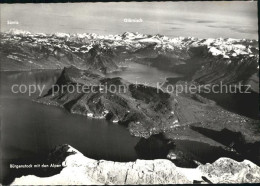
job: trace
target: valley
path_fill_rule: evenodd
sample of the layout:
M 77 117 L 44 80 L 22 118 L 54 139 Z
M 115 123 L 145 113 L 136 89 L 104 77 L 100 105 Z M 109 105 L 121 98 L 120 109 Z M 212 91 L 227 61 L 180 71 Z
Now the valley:
M 6 109 L 13 109 L 13 113 L 20 112 L 16 108 L 14 97 L 10 91 L 10 85 L 23 79 L 23 83 L 48 84 L 42 96 L 37 96 L 37 92 L 31 97 L 23 97 L 19 101 L 23 106 L 23 112 L 19 116 L 24 125 L 28 125 L 27 130 L 37 130 L 34 125 L 38 122 L 45 134 L 41 134 L 38 143 L 42 144 L 41 149 L 36 149 L 37 144 L 32 144 L 28 137 L 28 148 L 32 149 L 34 155 L 38 156 L 40 152 L 48 153 L 55 145 L 68 144 L 73 146 L 89 158 L 128 162 L 138 159 L 168 159 L 178 166 L 183 167 L 196 167 L 201 164 L 212 163 L 222 157 L 228 157 L 238 161 L 249 160 L 260 166 L 260 146 L 259 103 L 255 103 L 259 96 L 259 68 L 258 63 L 259 57 L 258 40 L 253 40 L 224 38 L 214 39 L 201 39 L 190 37 L 169 38 L 161 35 L 150 35 L 127 32 L 121 35 L 73 34 L 56 33 L 52 34 L 33 34 L 28 32 L 16 30 L 12 30 L 1 34 L 1 98 Z M 250 85 L 250 94 L 219 94 L 202 92 L 198 93 L 184 92 L 179 94 L 156 88 L 158 82 L 173 86 L 189 84 L 204 85 L 217 85 L 221 83 L 230 86 L 235 86 L 239 84 Z M 71 92 L 66 89 L 62 91 L 61 86 L 77 88 L 85 86 L 94 91 L 88 92 Z M 14 122 L 14 118 L 10 114 L 6 116 L 5 131 Z M 102 91 L 104 85 L 109 86 L 113 85 L 114 91 Z M 59 138 L 54 135 L 60 130 L 64 136 Z M 42 145 L 50 134 L 49 145 Z M 31 153 L 19 151 L 26 156 Z M 121 150 L 116 150 L 116 142 Z M 48 132 L 48 128 L 52 128 L 53 132 Z M 93 143 L 99 144 L 95 149 Z M 123 87 L 127 88 L 123 91 L 119 90 Z M 39 118 L 45 121 L 39 123 Z M 26 124 L 27 120 L 33 122 Z M 16 152 L 15 147 L 12 154 Z

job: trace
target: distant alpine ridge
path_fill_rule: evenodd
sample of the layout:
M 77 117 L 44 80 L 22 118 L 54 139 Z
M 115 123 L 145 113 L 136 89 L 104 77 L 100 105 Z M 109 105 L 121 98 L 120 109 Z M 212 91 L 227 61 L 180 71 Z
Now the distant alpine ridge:
M 10 31 L 0 34 L 1 38 L 0 54 L 1 58 L 1 71 L 40 69 L 60 69 L 71 66 L 84 70 L 91 70 L 91 71 L 104 74 L 119 70 L 130 62 L 136 62 L 155 67 L 161 70 L 166 70 L 181 74 L 200 83 L 209 83 L 213 84 L 221 82 L 227 84 L 235 84 L 242 81 L 251 83 L 255 92 L 259 92 L 257 83 L 259 66 L 258 67 L 259 53 L 258 40 L 222 38 L 214 39 L 210 38 L 206 39 L 200 39 L 192 37 L 181 37 L 171 38 L 161 35 L 150 35 L 130 32 L 126 32 L 121 35 L 113 35 L 83 34 L 69 34 L 63 33 L 47 34 L 41 33 L 33 34 L 27 31 L 11 29 Z
M 20 66 L 18 62 L 25 62 L 24 68 L 60 68 L 67 65 L 69 61 L 73 62 L 76 66 L 88 68 L 89 67 L 86 62 L 90 52 L 97 57 L 105 55 L 110 57 L 121 56 L 128 54 L 145 55 L 148 57 L 159 55 L 165 55 L 178 58 L 179 60 L 183 60 L 188 57 L 190 49 L 205 47 L 204 53 L 215 57 L 224 58 L 226 63 L 231 63 L 231 58 L 242 56 L 254 57 L 259 58 L 259 53 L 258 40 L 222 38 L 214 39 L 200 39 L 192 37 L 181 37 L 171 38 L 161 35 L 149 35 L 137 33 L 126 32 L 121 35 L 99 35 L 94 33 L 90 34 L 68 34 L 64 33 L 46 34 L 41 33 L 33 34 L 27 31 L 11 29 L 11 30 L 5 33 L 1 33 L 1 56 L 7 61 L 14 63 L 13 66 Z M 45 63 L 50 59 L 55 59 L 52 64 Z M 7 70 L 10 65 L 6 65 L 2 66 L 2 69 Z
M 25 31 L 11 30 L 6 33 L 1 33 L 1 70 L 59 69 L 63 69 L 54 87 L 60 87 L 69 85 L 75 87 L 87 85 L 97 91 L 91 93 L 62 91 L 54 91 L 50 88 L 47 94 L 34 100 L 41 103 L 62 107 L 72 113 L 83 115 L 87 117 L 103 119 L 126 126 L 132 135 L 142 137 L 144 142 L 139 149 L 144 149 L 151 146 L 146 145 L 146 139 L 153 139 L 154 135 L 162 134 L 167 140 L 187 140 L 206 143 L 207 145 L 221 147 L 233 156 L 245 157 L 258 165 L 260 164 L 259 139 L 259 105 L 254 103 L 259 99 L 259 69 L 258 65 L 259 55 L 258 40 L 221 38 L 217 39 L 201 39 L 190 37 L 169 38 L 161 35 L 149 35 L 126 32 L 121 35 L 73 34 L 58 33 L 52 34 L 32 34 Z M 251 85 L 251 94 L 236 95 L 218 94 L 208 95 L 198 93 L 192 94 L 184 92 L 178 96 L 165 91 L 159 91 L 154 87 L 141 84 L 135 85 L 125 79 L 117 77 L 109 77 L 105 74 L 115 71 L 123 70 L 125 66 L 134 63 L 139 63 L 159 69 L 165 72 L 168 71 L 178 73 L 179 77 L 167 77 L 166 84 L 176 85 L 177 80 L 179 84 L 188 83 L 202 85 L 208 84 L 213 85 L 221 83 L 228 85 L 247 84 Z M 102 92 L 104 84 L 128 87 L 124 94 L 116 92 Z M 245 108 L 253 113 L 250 117 L 241 111 L 233 110 L 230 105 Z M 183 160 L 183 156 L 177 152 L 169 153 L 167 156 Z M 150 152 L 151 148 L 146 151 Z

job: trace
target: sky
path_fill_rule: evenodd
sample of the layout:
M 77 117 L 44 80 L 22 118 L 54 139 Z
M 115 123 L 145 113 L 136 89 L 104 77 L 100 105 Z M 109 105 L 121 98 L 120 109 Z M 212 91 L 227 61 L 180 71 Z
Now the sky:
M 86 33 L 109 34 L 121 34 L 125 32 L 137 32 L 145 34 L 161 34 L 169 37 L 188 36 L 203 38 L 235 38 L 258 39 L 258 25 L 257 2 L 247 1 L 225 1 L 193 2 L 121 2 L 99 3 L 86 3 L 30 4 L 1 4 L 1 31 L 7 31 L 12 28 L 15 28 L 29 31 L 33 33 L 54 33 L 58 32 L 71 33 Z M 142 22 L 134 23 L 123 21 L 126 19 L 142 19 Z M 8 21 L 14 21 L 20 24 L 8 24 Z

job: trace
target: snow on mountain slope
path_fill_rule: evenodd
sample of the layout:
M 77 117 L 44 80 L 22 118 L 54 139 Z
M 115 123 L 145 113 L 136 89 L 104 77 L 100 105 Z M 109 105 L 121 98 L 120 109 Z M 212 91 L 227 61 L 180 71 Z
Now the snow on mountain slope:
M 225 63 L 232 63 L 233 59 L 239 56 L 247 56 L 259 58 L 258 40 L 237 39 L 227 38 L 226 39 L 222 38 L 215 39 L 211 38 L 205 39 L 200 39 L 192 37 L 182 37 L 170 38 L 158 34 L 153 36 L 139 33 L 126 32 L 121 35 L 99 35 L 94 33 L 70 34 L 65 33 L 45 34 L 33 34 L 27 31 L 11 29 L 11 30 L 5 33 L 1 33 L 1 55 L 3 59 L 8 59 L 3 63 L 4 70 L 8 70 L 5 66 L 6 61 L 12 62 L 13 61 L 20 61 L 20 63 L 29 64 L 25 61 L 31 61 L 30 67 L 28 64 L 26 68 L 40 68 L 38 67 L 47 68 L 49 67 L 54 68 L 68 66 L 70 63 L 80 68 L 87 68 L 85 64 L 89 64 L 86 60 L 93 45 L 97 45 L 104 50 L 101 51 L 112 50 L 121 60 L 125 61 L 121 56 L 132 58 L 132 53 L 138 54 L 139 52 L 144 57 L 149 57 L 156 56 L 161 54 L 179 59 L 187 59 L 191 55 L 189 51 L 201 52 L 203 47 L 203 53 L 213 57 L 222 58 Z M 39 60 L 46 61 L 40 63 Z M 19 55 L 13 54 L 15 53 L 19 53 Z M 50 60 L 54 60 L 51 64 Z M 6 65 L 10 67 L 10 64 Z
M 71 37 L 70 36 L 70 35 L 65 33 L 56 33 L 53 35 L 59 38 Z
M 10 29 L 7 33 L 14 35 L 27 35 L 32 34 L 30 32 L 22 30 L 14 29 Z

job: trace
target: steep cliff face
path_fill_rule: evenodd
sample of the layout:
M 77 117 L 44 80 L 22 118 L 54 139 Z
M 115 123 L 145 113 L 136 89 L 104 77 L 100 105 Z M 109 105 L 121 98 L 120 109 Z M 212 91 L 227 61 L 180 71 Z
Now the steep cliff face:
M 72 147 L 68 145 L 64 145 L 57 147 L 51 154 L 56 161 L 52 163 L 62 164 L 64 168 L 62 170 L 59 174 L 49 177 L 39 177 L 31 175 L 19 177 L 15 179 L 12 185 L 65 185 L 101 185 L 105 184 L 120 185 L 158 184 L 179 184 L 202 183 L 260 183 L 260 167 L 245 159 L 243 162 L 238 162 L 228 158 L 221 158 L 211 164 L 201 165 L 194 169 L 180 168 L 174 165 L 171 161 L 162 159 L 152 160 L 138 160 L 134 162 L 123 163 L 101 160 L 99 161 L 88 158 Z
M 205 60 L 207 60 L 198 71 L 196 71 L 192 79 L 202 84 L 218 84 L 221 82 L 224 84 L 237 84 L 238 82 L 245 83 L 253 74 L 257 73 L 258 60 L 257 57 L 253 56 L 246 56 L 238 55 L 240 56 L 231 57 L 227 59 L 224 59 L 220 57 L 209 57 Z
M 113 71 L 118 70 L 118 65 L 117 54 L 116 54 L 109 48 L 102 47 L 100 44 L 95 44 L 97 45 L 93 45 L 91 49 L 89 51 L 89 55 L 87 56 L 85 56 L 85 60 L 89 63 L 89 69 L 92 70 L 97 70 L 105 74 Z

